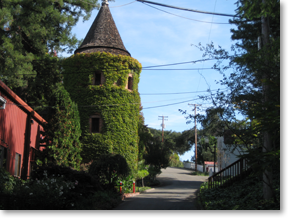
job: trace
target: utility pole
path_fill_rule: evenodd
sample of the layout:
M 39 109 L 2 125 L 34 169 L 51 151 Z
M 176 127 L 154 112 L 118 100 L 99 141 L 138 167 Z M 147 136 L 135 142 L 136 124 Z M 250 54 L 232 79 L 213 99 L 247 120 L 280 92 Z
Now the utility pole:
M 264 171 L 263 176 L 263 181 L 264 181 L 263 185 L 263 189 L 264 199 L 271 199 L 273 195 L 271 188 L 272 184 L 272 171 L 268 169 Z M 269 47 L 269 32 L 270 34 L 269 27 L 268 18 L 264 16 L 261 17 L 262 33 L 262 39 L 263 47 Z M 268 96 L 269 90 L 269 86 L 265 80 L 269 78 L 267 72 L 268 71 L 263 71 L 263 77 L 262 75 L 263 80 L 262 84 L 263 92 L 263 101 L 265 105 L 269 100 Z M 271 137 L 270 133 L 267 131 L 263 131 L 264 135 L 263 148 L 263 152 L 269 152 L 272 150 Z M 266 55 L 266 59 L 264 61 L 266 66 L 268 64 L 267 60 L 268 54 L 264 54 Z M 262 0 L 262 4 L 266 4 L 265 0 Z
M 187 104 L 189 105 L 193 105 L 195 106 L 194 111 L 195 109 L 195 171 L 197 171 L 197 132 L 196 117 L 196 112 L 197 106 L 202 106 L 198 104 Z
M 162 144 L 164 141 L 164 131 L 165 125 L 164 121 L 169 119 L 166 119 L 169 117 L 167 116 L 159 116 L 157 117 L 162 117 L 158 119 L 161 120 L 162 120 L 162 125 L 161 123 L 162 131 Z

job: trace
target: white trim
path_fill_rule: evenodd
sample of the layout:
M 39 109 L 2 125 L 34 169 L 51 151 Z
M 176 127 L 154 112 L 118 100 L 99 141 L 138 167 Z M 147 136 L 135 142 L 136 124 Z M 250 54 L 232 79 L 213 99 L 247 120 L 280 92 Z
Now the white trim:
M 1 106 L 0 104 L 0 109 L 5 109 L 6 103 L 7 102 L 1 95 L 0 98 L 0 102 Z

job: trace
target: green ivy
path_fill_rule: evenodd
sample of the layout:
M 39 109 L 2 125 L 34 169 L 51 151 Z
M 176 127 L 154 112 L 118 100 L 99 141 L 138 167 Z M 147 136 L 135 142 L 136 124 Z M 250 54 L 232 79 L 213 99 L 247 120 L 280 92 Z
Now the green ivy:
M 110 153 L 120 154 L 126 159 L 131 170 L 133 171 L 137 169 L 138 155 L 138 126 L 140 107 L 140 97 L 138 91 L 138 86 L 141 69 L 141 64 L 136 60 L 130 57 L 121 55 L 115 55 L 103 52 L 83 54 L 76 54 L 68 58 L 63 61 L 64 71 L 64 85 L 73 101 L 77 103 L 80 115 L 83 149 L 82 154 L 83 162 L 88 162 L 95 159 L 101 154 Z M 100 133 L 95 133 L 91 134 L 89 131 L 89 122 L 90 116 L 98 113 L 101 117 L 103 126 Z M 102 85 L 92 85 L 93 78 L 96 71 L 102 71 L 106 82 Z M 129 74 L 132 74 L 133 80 L 133 87 L 132 91 L 127 90 L 126 86 Z
M 48 118 L 48 123 L 44 127 L 45 133 L 44 131 L 45 137 L 43 141 L 47 146 L 45 150 L 39 154 L 40 163 L 46 163 L 51 162 L 56 164 L 74 168 L 79 170 L 80 164 L 82 159 L 80 154 L 82 147 L 81 143 L 79 139 L 81 135 L 80 122 L 78 109 L 76 104 L 72 102 L 68 93 L 61 84 L 56 86 L 49 104 L 53 106 L 50 110 Z

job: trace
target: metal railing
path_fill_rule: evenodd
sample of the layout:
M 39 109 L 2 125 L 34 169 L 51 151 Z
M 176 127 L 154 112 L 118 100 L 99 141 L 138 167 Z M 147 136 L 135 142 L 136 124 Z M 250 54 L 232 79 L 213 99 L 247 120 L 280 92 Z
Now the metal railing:
M 247 176 L 249 174 L 250 170 L 246 159 L 242 158 L 223 169 L 208 178 L 208 187 L 211 188 L 222 187 L 226 187 L 232 184 L 233 182 L 241 180 Z

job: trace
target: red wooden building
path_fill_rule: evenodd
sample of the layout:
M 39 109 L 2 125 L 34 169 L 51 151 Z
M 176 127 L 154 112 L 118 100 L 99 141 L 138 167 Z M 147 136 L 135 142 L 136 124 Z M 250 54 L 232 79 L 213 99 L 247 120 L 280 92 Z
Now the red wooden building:
M 0 166 L 4 167 L 8 171 L 13 175 L 25 179 L 30 176 L 35 156 L 35 151 L 40 150 L 40 140 L 41 136 L 40 131 L 43 131 L 43 124 L 47 122 L 10 89 L 0 80 Z

